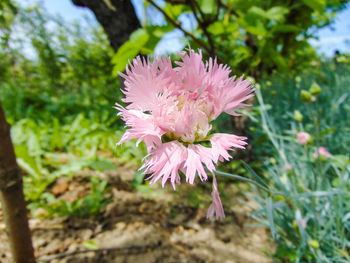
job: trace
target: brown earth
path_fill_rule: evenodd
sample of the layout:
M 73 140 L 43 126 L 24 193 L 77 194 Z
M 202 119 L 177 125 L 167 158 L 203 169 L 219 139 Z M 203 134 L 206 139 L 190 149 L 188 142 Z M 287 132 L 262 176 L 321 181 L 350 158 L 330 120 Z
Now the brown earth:
M 51 219 L 40 217 L 40 210 L 34 215 L 29 216 L 36 256 L 39 262 L 50 262 L 55 263 L 72 262 L 114 262 L 149 263 L 153 262 L 170 263 L 184 262 L 257 263 L 272 262 L 266 254 L 273 252 L 273 245 L 269 240 L 269 234 L 265 228 L 249 226 L 255 223 L 248 215 L 252 209 L 253 203 L 247 200 L 241 193 L 242 187 L 246 188 L 245 184 L 229 183 L 225 184 L 222 195 L 227 218 L 221 222 L 213 221 L 206 219 L 206 210 L 210 203 L 210 184 L 190 186 L 183 184 L 175 192 L 169 187 L 162 189 L 158 186 L 141 185 L 137 191 L 131 188 L 131 179 L 134 174 L 134 169 L 120 167 L 117 172 L 99 173 L 87 170 L 70 180 L 61 179 L 51 188 L 51 192 L 63 200 L 71 200 L 84 194 L 89 187 L 89 180 L 85 177 L 94 173 L 98 176 L 107 179 L 112 188 L 110 193 L 112 200 L 99 216 L 87 218 L 69 217 L 58 217 Z M 0 208 L 0 263 L 10 262 L 10 255 L 5 227 Z M 94 251 L 87 250 L 92 242 Z

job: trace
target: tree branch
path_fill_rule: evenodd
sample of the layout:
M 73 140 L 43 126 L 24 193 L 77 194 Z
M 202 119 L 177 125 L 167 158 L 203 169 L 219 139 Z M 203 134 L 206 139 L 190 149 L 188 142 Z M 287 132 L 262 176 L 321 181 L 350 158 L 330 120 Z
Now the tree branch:
M 209 24 L 205 22 L 207 22 L 205 16 L 197 2 L 194 0 L 189 0 L 189 4 L 192 11 L 196 20 L 197 21 L 200 28 L 201 28 L 209 43 L 211 52 L 209 53 L 211 56 L 215 56 L 215 46 L 213 40 L 211 36 L 207 30 L 207 24 Z M 202 18 L 202 20 L 201 20 L 197 17 L 196 10 L 196 9 L 198 10 Z
M 188 0 L 190 5 L 194 7 L 197 8 L 197 9 L 199 12 L 204 23 L 205 19 L 205 15 L 201 9 L 197 1 L 195 0 Z M 195 10 L 192 9 L 192 7 L 191 8 L 195 14 Z
M 196 37 L 192 34 L 184 29 L 178 21 L 174 21 L 167 13 L 152 0 L 148 0 L 149 3 L 151 4 L 158 10 L 162 13 L 168 22 L 169 22 L 175 27 L 182 31 L 185 35 L 189 37 L 200 46 L 209 54 L 211 54 L 211 49 L 200 39 Z
M 231 12 L 237 17 L 239 17 L 239 15 L 236 11 L 232 9 L 232 6 L 227 5 L 229 4 L 224 3 L 220 0 L 217 0 L 218 6 L 224 7 L 224 8 L 228 9 L 228 12 L 231 13 Z

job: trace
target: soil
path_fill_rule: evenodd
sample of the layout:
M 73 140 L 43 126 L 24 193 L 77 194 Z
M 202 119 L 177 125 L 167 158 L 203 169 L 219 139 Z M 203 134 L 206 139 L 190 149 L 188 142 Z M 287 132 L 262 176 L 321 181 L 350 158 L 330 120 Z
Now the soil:
M 93 262 L 106 263 L 112 262 L 149 263 L 153 262 L 170 263 L 186 262 L 255 263 L 272 262 L 268 255 L 273 251 L 273 245 L 269 240 L 269 233 L 265 228 L 254 226 L 254 222 L 248 215 L 254 205 L 241 194 L 242 188 L 246 188 L 245 184 L 227 183 L 221 188 L 226 216 L 225 220 L 219 222 L 206 219 L 206 211 L 210 203 L 210 183 L 196 185 L 192 186 L 183 184 L 174 192 L 170 186 L 163 189 L 158 186 L 141 185 L 135 190 L 131 184 L 135 169 L 128 167 L 121 167 L 116 171 L 102 173 L 86 170 L 72 179 L 59 179 L 50 191 L 63 200 L 72 200 L 89 192 L 89 180 L 86 175 L 93 173 L 108 180 L 110 187 L 110 196 L 112 200 L 99 215 L 88 217 L 65 217 L 43 218 L 40 209 L 34 214 L 30 214 L 30 223 L 35 251 L 38 262 L 66 263 Z M 11 262 L 5 224 L 2 220 L 2 213 L 0 207 L 0 263 Z

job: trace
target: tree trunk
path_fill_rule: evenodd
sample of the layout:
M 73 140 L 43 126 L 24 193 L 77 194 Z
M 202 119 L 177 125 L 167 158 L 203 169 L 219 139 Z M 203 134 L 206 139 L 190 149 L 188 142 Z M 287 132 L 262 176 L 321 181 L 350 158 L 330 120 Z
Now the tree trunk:
M 31 236 L 27 218 L 27 213 L 23 191 L 22 176 L 21 178 L 20 170 L 17 164 L 13 146 L 10 135 L 10 126 L 6 121 L 4 113 L 0 102 L 0 199 L 2 206 L 7 232 L 9 239 L 13 261 L 16 263 L 30 263 L 35 262 L 34 252 L 31 240 Z
M 73 4 L 82 7 L 86 7 L 92 10 L 96 17 L 99 23 L 103 26 L 104 30 L 108 37 L 110 43 L 113 49 L 117 51 L 120 46 L 129 39 L 130 34 L 137 29 L 140 28 L 140 24 L 130 0 L 72 0 Z

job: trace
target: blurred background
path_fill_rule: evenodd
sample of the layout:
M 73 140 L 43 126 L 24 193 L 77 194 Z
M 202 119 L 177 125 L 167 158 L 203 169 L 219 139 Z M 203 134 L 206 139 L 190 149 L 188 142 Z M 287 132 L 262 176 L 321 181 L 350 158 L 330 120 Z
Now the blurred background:
M 0 100 L 9 124 L 17 160 L 24 178 L 24 189 L 36 258 L 43 262 L 334 262 L 350 262 L 350 151 L 350 6 L 347 0 L 175 0 L 164 1 L 80 0 L 16 1 L 0 0 Z M 221 164 L 217 169 L 253 180 L 255 184 L 225 176 L 217 177 L 227 219 L 220 222 L 206 220 L 206 210 L 211 202 L 211 183 L 183 184 L 174 192 L 171 187 L 150 186 L 138 169 L 146 152 L 145 146 L 129 142 L 120 147 L 115 145 L 125 131 L 124 124 L 113 109 L 115 102 L 121 103 L 121 81 L 117 71 L 124 71 L 127 63 L 138 55 L 165 55 L 179 61 L 177 52 L 189 47 L 202 50 L 204 58 L 217 57 L 218 61 L 231 67 L 233 75 L 243 75 L 254 83 L 257 92 L 251 106 L 241 111 L 242 117 L 220 116 L 213 124 L 214 130 L 248 136 L 248 151 L 232 153 L 234 160 Z M 2 213 L 0 208 L 0 262 L 10 262 L 9 245 Z

